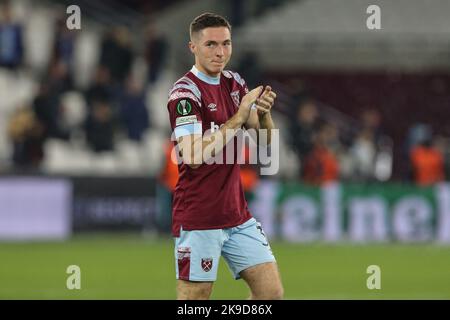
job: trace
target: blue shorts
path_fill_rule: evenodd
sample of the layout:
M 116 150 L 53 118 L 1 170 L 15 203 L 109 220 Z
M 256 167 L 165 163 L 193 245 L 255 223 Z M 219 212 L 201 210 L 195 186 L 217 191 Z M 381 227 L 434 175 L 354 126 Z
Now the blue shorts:
M 176 278 L 181 280 L 198 281 L 215 281 L 217 278 L 217 274 L 220 257 L 222 255 L 227 263 L 235 279 L 240 279 L 239 273 L 248 268 L 262 263 L 271 262 L 276 262 L 267 239 L 259 223 L 253 217 L 242 224 L 235 227 L 222 229 L 200 230 L 186 231 L 181 229 L 179 237 L 175 239 Z

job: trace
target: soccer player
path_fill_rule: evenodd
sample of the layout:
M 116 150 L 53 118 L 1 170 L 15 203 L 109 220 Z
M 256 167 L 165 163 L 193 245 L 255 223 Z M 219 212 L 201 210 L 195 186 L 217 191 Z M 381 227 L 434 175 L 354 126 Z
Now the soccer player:
M 175 238 L 175 252 L 178 299 L 209 299 L 217 274 L 220 256 L 224 257 L 235 279 L 244 279 L 250 288 L 252 299 L 282 299 L 283 289 L 274 256 L 260 224 L 253 218 L 248 210 L 240 178 L 240 168 L 238 163 L 229 164 L 207 163 L 203 156 L 203 150 L 219 145 L 223 152 L 228 144 L 237 138 L 232 135 L 226 135 L 226 130 L 244 128 L 265 129 L 269 132 L 267 142 L 270 143 L 270 133 L 274 126 L 270 112 L 276 96 L 269 86 L 259 86 L 249 92 L 245 82 L 238 73 L 224 70 L 232 54 L 231 27 L 227 20 L 217 14 L 205 13 L 194 19 L 190 26 L 190 38 L 189 47 L 195 58 L 195 64 L 192 69 L 176 82 L 170 92 L 167 106 L 171 124 L 182 161 L 179 167 L 179 179 L 174 192 L 172 226 L 172 232 Z M 202 135 L 212 127 L 217 129 L 208 136 Z

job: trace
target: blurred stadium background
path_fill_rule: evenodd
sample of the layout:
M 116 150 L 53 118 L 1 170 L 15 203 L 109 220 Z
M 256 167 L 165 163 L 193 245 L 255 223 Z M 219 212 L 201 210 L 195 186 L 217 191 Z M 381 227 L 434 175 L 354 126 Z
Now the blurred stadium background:
M 243 165 L 242 176 L 252 213 L 259 219 L 271 240 L 279 263 L 288 299 L 450 299 L 450 185 L 448 181 L 450 165 L 450 19 L 450 2 L 443 0 L 406 0 L 384 1 L 352 0 L 264 0 L 234 1 L 169 0 L 53 1 L 19 0 L 1 1 L 0 48 L 0 299 L 175 299 L 173 244 L 170 234 L 170 199 L 178 170 L 166 160 L 170 149 L 170 131 L 166 106 L 168 90 L 194 63 L 187 46 L 189 21 L 206 10 L 225 15 L 233 25 L 233 57 L 229 68 L 240 72 L 250 87 L 269 83 L 279 95 L 273 113 L 280 132 L 280 170 L 275 176 L 258 176 L 257 166 Z M 213 299 L 247 298 L 244 282 L 233 280 L 223 260 Z M 67 266 L 79 265 L 82 273 L 82 290 L 66 289 Z M 373 3 L 381 7 L 381 30 L 368 30 L 366 9 Z M 67 30 L 67 6 L 75 4 L 81 9 L 81 30 Z M 366 285 L 368 265 L 381 267 L 381 290 L 369 290 Z

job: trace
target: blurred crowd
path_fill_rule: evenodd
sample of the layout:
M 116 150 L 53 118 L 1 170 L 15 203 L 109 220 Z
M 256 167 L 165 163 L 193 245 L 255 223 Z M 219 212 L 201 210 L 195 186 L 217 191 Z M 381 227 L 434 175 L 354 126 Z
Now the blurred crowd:
M 66 16 L 62 15 L 56 22 L 50 59 L 45 71 L 38 79 L 39 87 L 31 104 L 20 107 L 11 115 L 8 126 L 8 134 L 13 147 L 12 161 L 15 167 L 37 169 L 44 158 L 44 143 L 50 138 L 68 141 L 76 129 L 82 129 L 86 143 L 93 152 L 113 151 L 115 147 L 115 137 L 117 132 L 122 132 L 132 141 L 141 141 L 143 134 L 150 126 L 150 116 L 145 94 L 147 88 L 157 81 L 165 62 L 168 46 L 165 38 L 156 33 L 155 26 L 149 25 L 145 33 L 145 46 L 143 54 L 147 65 L 148 73 L 144 81 L 139 81 L 132 73 L 132 64 L 138 53 L 131 40 L 130 30 L 125 26 L 117 26 L 104 32 L 101 41 L 99 59 L 93 78 L 87 88 L 77 88 L 74 83 L 74 55 L 77 32 L 69 30 L 66 26 Z M 23 25 L 13 19 L 10 2 L 4 2 L 0 11 L 0 67 L 13 73 L 24 67 Z M 65 108 L 61 95 L 71 91 L 81 92 L 88 110 L 80 128 L 74 128 L 65 122 Z
M 320 112 L 319 103 L 310 97 L 300 99 L 290 119 L 288 142 L 298 159 L 299 167 L 298 178 L 307 184 L 318 185 L 339 181 L 360 182 L 368 183 L 392 180 L 394 167 L 394 153 L 392 141 L 384 130 L 381 113 L 375 108 L 363 108 L 357 121 L 351 129 L 344 127 L 338 122 Z M 421 186 L 426 186 L 445 181 L 448 176 L 450 164 L 448 139 L 442 136 L 433 134 L 432 125 L 420 123 L 410 125 L 404 145 L 395 147 L 401 148 L 401 156 L 400 163 L 405 169 L 400 181 L 411 182 Z
M 167 40 L 150 24 L 145 32 L 143 53 L 135 47 L 129 28 L 120 25 L 105 31 L 102 36 L 98 63 L 88 88 L 76 88 L 74 77 L 74 55 L 77 32 L 66 29 L 65 16 L 56 21 L 50 60 L 45 72 L 40 76 L 38 89 L 31 103 L 15 110 L 8 120 L 8 135 L 12 145 L 12 162 L 17 169 L 38 169 L 45 157 L 44 146 L 47 139 L 71 140 L 75 129 L 82 130 L 86 144 L 94 154 L 114 150 L 118 131 L 130 140 L 140 142 L 144 134 L 151 126 L 151 114 L 145 94 L 158 80 L 165 67 L 169 48 Z M 288 116 L 287 127 L 283 128 L 287 135 L 286 143 L 294 153 L 299 167 L 297 179 L 307 184 L 318 185 L 336 181 L 374 182 L 392 179 L 393 165 L 393 146 L 388 133 L 383 128 L 383 119 L 377 107 L 364 108 L 350 129 L 325 112 L 318 101 L 307 95 L 293 95 L 294 104 Z M 429 185 L 446 179 L 449 166 L 447 139 L 433 134 L 432 126 L 425 124 L 412 124 L 404 146 L 394 146 L 402 149 L 402 162 L 408 169 L 402 180 L 413 181 L 419 185 Z M 24 37 L 22 24 L 14 19 L 8 2 L 4 2 L 0 11 L 0 68 L 14 73 L 24 67 Z M 74 128 L 65 121 L 62 95 L 70 91 L 81 91 L 87 110 L 80 128 Z M 249 87 L 257 86 L 263 74 L 257 55 L 251 51 L 242 55 L 237 68 L 247 81 Z M 170 145 L 169 143 L 160 179 L 171 190 L 177 178 L 176 167 L 169 165 Z M 133 62 L 138 54 L 143 54 L 148 71 L 144 81 L 140 81 L 133 75 L 132 68 Z M 243 179 L 249 191 L 256 183 L 257 178 L 253 169 L 243 170 Z

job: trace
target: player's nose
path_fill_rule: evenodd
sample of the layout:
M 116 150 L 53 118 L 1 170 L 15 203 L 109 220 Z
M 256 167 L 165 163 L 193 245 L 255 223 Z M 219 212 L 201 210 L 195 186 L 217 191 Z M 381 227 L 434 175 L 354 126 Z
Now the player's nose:
M 219 47 L 216 51 L 216 56 L 218 57 L 222 57 L 224 55 L 224 51 L 222 47 L 220 45 Z

